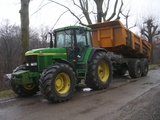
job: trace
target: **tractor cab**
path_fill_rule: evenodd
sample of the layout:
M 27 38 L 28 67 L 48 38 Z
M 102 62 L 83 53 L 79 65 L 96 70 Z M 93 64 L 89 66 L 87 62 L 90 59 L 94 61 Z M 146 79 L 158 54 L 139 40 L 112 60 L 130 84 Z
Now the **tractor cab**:
M 53 42 L 54 44 L 53 46 L 56 48 L 66 48 L 67 50 L 68 56 L 68 60 L 83 61 L 85 53 L 87 49 L 87 48 L 92 46 L 91 41 L 91 33 L 90 35 L 91 30 L 90 28 L 77 26 L 68 26 L 70 27 L 66 27 L 54 30 L 53 34 L 54 38 Z

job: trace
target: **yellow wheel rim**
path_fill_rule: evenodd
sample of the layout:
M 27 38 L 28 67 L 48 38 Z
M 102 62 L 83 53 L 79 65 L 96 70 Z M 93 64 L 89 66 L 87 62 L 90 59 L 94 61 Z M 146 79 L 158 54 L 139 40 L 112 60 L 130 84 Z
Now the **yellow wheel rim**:
M 55 85 L 55 87 L 56 91 L 60 94 L 64 94 L 67 93 L 70 88 L 70 81 L 71 81 L 69 76 L 65 73 L 59 73 L 56 77 L 54 85 Z
M 34 89 L 36 85 L 32 84 L 26 84 L 22 86 L 27 90 L 30 90 Z
M 101 61 L 98 67 L 98 74 L 99 78 L 102 82 L 106 82 L 108 80 L 110 72 L 109 74 L 109 66 L 107 62 L 105 61 Z

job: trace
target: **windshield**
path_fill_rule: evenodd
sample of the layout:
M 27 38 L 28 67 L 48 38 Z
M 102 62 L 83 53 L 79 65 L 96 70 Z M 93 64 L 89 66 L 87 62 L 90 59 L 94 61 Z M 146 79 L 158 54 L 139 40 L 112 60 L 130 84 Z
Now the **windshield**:
M 90 32 L 88 31 L 79 32 L 79 30 L 76 30 L 76 34 L 77 32 L 76 37 L 77 41 L 77 45 L 82 44 L 85 46 L 91 46 L 91 39 Z
M 57 45 L 55 46 L 60 47 L 71 47 L 74 43 L 74 37 L 72 33 L 73 33 L 72 30 L 67 30 L 65 31 L 61 31 L 56 33 L 56 39 Z

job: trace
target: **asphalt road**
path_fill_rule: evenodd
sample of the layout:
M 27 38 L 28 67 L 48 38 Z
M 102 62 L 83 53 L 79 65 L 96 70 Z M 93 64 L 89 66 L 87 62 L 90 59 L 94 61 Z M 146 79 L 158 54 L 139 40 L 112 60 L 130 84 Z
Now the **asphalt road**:
M 71 100 L 65 102 L 59 103 L 51 103 L 42 97 L 40 93 L 39 93 L 32 97 L 28 98 L 21 98 L 14 96 L 7 98 L 0 98 L 0 120 L 160 120 L 160 69 L 150 70 L 148 76 L 136 79 L 132 79 L 126 76 L 119 78 L 113 79 L 113 80 L 108 90 L 93 91 L 87 88 L 82 84 Z

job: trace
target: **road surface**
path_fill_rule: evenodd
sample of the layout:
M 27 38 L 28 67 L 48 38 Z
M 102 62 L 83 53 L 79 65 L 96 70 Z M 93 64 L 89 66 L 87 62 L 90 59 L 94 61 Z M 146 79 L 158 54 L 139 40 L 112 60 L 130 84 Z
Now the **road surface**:
M 59 103 L 51 103 L 44 99 L 42 95 L 39 93 L 32 97 L 28 98 L 21 98 L 14 96 L 7 98 L 0 98 L 0 120 L 160 120 L 160 68 L 149 71 L 148 76 L 136 79 L 132 79 L 126 76 L 119 78 L 113 79 L 113 80 L 108 90 L 93 91 L 81 84 L 79 88 L 75 93 L 71 100 L 65 102 Z

